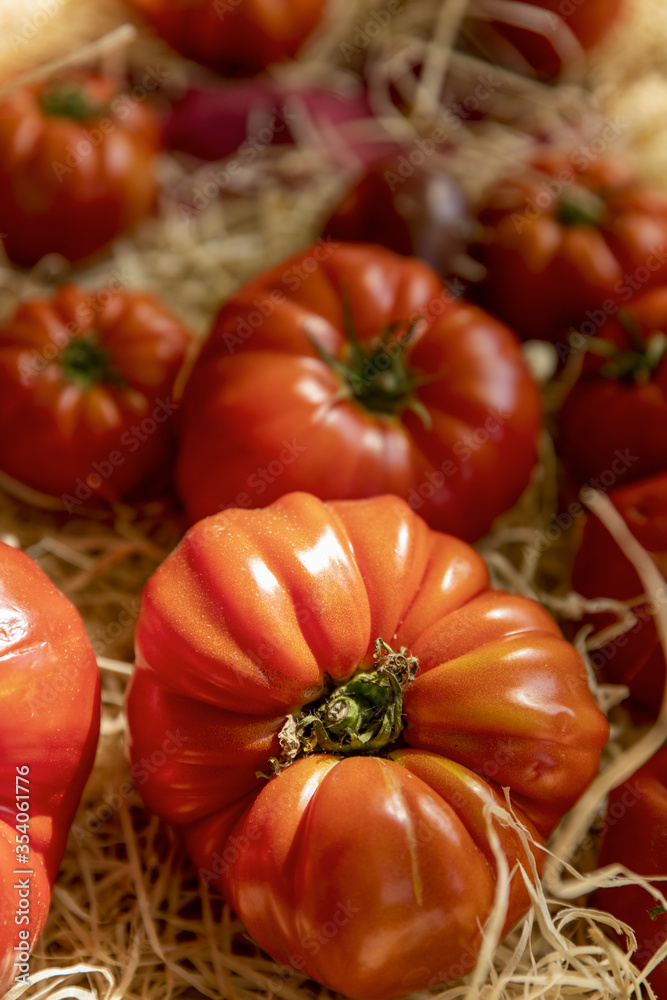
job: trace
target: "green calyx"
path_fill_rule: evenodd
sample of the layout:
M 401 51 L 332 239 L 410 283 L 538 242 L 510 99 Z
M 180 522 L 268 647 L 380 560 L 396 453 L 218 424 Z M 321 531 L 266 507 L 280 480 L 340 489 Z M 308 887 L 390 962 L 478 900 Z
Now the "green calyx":
M 558 221 L 565 226 L 581 226 L 598 227 L 603 221 L 606 214 L 606 207 L 601 198 L 587 188 L 575 185 L 560 196 L 557 202 L 555 214 Z
M 109 355 L 101 346 L 95 333 L 91 332 L 79 337 L 73 337 L 61 352 L 58 358 L 58 363 L 66 380 L 77 384 L 84 392 L 101 383 L 123 386 L 124 381 L 118 372 L 114 369 Z
M 667 912 L 662 904 L 657 904 L 648 911 L 650 919 L 654 921 L 658 919 L 658 918 L 667 914 Z
M 595 337 L 590 337 L 585 349 L 607 359 L 598 372 L 602 377 L 641 384 L 650 380 L 654 373 L 667 355 L 667 337 L 663 331 L 656 331 L 643 339 L 633 318 L 626 312 L 621 310 L 618 315 L 619 321 L 628 333 L 631 341 L 631 347 L 627 349 L 621 348 L 611 342 Z
M 346 350 L 344 359 L 334 357 L 315 338 L 308 335 L 312 346 L 319 356 L 340 378 L 343 384 L 341 395 L 353 398 L 370 412 L 396 416 L 405 410 L 410 410 L 418 415 L 427 429 L 431 428 L 431 418 L 426 408 L 416 395 L 416 391 L 420 386 L 434 380 L 434 376 L 426 376 L 412 372 L 406 363 L 405 352 L 419 327 L 420 319 L 408 323 L 394 323 L 387 327 L 380 337 L 362 344 L 355 331 L 348 303 L 344 302 Z
M 39 98 L 39 103 L 43 113 L 51 117 L 66 117 L 79 122 L 84 122 L 102 116 L 106 111 L 105 107 L 95 104 L 86 97 L 83 87 L 78 82 L 67 80 L 57 80 L 49 83 L 41 91 Z
M 306 706 L 300 713 L 288 717 L 279 735 L 283 757 L 270 759 L 271 775 L 256 772 L 258 777 L 271 777 L 278 774 L 296 759 L 315 753 L 328 753 L 343 755 L 377 753 L 397 740 L 403 728 L 402 713 L 404 688 L 415 676 L 418 666 L 417 658 L 408 655 L 404 646 L 397 653 L 379 637 L 374 644 L 375 670 L 356 673 L 346 684 L 333 688 L 318 704 Z

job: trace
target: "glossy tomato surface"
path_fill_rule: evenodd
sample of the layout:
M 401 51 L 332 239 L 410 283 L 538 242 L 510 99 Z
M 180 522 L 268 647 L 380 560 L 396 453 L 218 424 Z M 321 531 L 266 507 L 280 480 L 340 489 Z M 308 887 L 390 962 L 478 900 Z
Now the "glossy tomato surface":
M 22 958 L 38 940 L 46 921 L 53 884 L 64 853 L 68 833 L 94 760 L 100 722 L 99 674 L 93 651 L 76 608 L 54 587 L 43 572 L 27 555 L 0 542 L 0 994 L 4 995 L 15 979 L 30 972 L 30 963 Z
M 587 520 L 573 569 L 573 588 L 588 598 L 606 597 L 631 602 L 637 621 L 630 631 L 613 639 L 590 656 L 606 681 L 629 686 L 630 691 L 630 706 L 647 716 L 655 718 L 660 706 L 665 683 L 665 659 L 655 626 L 656 602 L 644 600 L 644 587 L 634 567 L 599 519 L 591 515 Z M 621 514 L 633 535 L 651 555 L 663 576 L 667 576 L 667 472 L 610 492 L 609 498 Z M 612 614 L 588 615 L 585 620 L 595 625 L 596 631 L 614 623 L 618 619 Z
M 31 266 L 48 253 L 59 253 L 74 262 L 101 249 L 121 233 L 128 231 L 154 207 L 157 187 L 154 162 L 158 146 L 158 123 L 144 96 L 140 99 L 124 93 L 115 81 L 98 76 L 79 73 L 15 91 L 0 103 L 0 229 L 7 254 L 18 265 Z
M 667 284 L 645 293 L 627 304 L 602 326 L 589 344 L 581 374 L 563 403 L 557 421 L 557 447 L 571 478 L 578 484 L 599 480 L 607 489 L 611 483 L 629 482 L 667 470 L 667 374 Z M 619 476 L 619 455 L 626 468 Z
M 151 578 L 143 595 L 136 633 L 137 667 L 126 698 L 132 773 L 149 808 L 181 829 L 202 879 L 220 889 L 258 943 L 275 958 L 358 1000 L 384 1000 L 456 978 L 474 966 L 482 927 L 493 903 L 497 875 L 484 808 L 502 804 L 506 786 L 518 816 L 540 843 L 595 775 L 608 726 L 591 697 L 582 660 L 544 609 L 528 599 L 490 590 L 485 563 L 464 541 L 434 531 L 397 496 L 325 503 L 308 494 L 294 493 L 261 510 L 227 510 L 197 523 Z M 415 662 L 416 677 L 402 686 L 401 700 L 388 703 L 401 724 L 382 742 L 360 738 L 361 752 L 348 742 L 350 715 L 339 706 L 354 700 L 371 714 L 386 703 L 370 680 L 378 640 Z M 322 695 L 327 696 L 327 732 L 343 734 L 332 751 L 308 740 L 288 767 L 289 730 L 304 713 L 322 712 Z M 512 878 L 506 931 L 530 905 L 522 878 Z M 528 861 L 513 829 L 495 826 L 510 867 Z M 180 738 L 153 766 L 167 733 Z M 282 758 L 275 775 L 271 776 L 270 758 Z
M 531 71 L 537 76 L 549 79 L 568 72 L 582 70 L 582 54 L 594 48 L 617 24 L 627 7 L 626 0 L 525 0 L 498 0 L 490 5 L 482 0 L 475 6 L 476 14 L 466 22 L 467 36 L 491 59 L 519 72 Z
M 173 415 L 178 407 L 176 382 L 192 344 L 191 334 L 150 294 L 103 289 L 91 294 L 67 284 L 51 299 L 23 303 L 0 334 L 0 470 L 43 493 L 61 496 L 70 511 L 96 497 L 107 501 L 145 497 L 158 492 L 169 478 L 174 457 Z
M 667 281 L 667 198 L 647 188 L 628 169 L 610 158 L 576 150 L 572 153 L 546 153 L 530 162 L 524 172 L 498 182 L 485 194 L 477 212 L 482 232 L 473 252 L 487 268 L 487 276 L 475 292 L 476 299 L 525 338 L 568 342 L 568 329 L 573 326 L 584 335 L 595 333 L 615 311 L 617 304 L 628 302 L 639 291 Z M 605 138 L 608 144 L 619 138 L 614 123 L 608 123 Z
M 147 18 L 161 36 L 180 53 L 225 75 L 250 75 L 258 73 L 272 63 L 294 56 L 302 44 L 320 22 L 327 0 L 131 0 L 132 4 Z
M 610 793 L 599 861 L 600 866 L 618 863 L 643 876 L 667 875 L 667 744 L 661 749 L 626 782 Z M 642 970 L 667 938 L 667 915 L 653 896 L 640 886 L 620 886 L 614 888 L 598 890 L 591 899 L 591 904 L 611 913 L 632 927 L 637 937 L 637 950 L 631 959 Z M 667 995 L 667 960 L 663 960 L 647 977 L 658 997 Z M 654 886 L 664 894 L 666 882 L 656 882 Z
M 536 441 L 541 419 L 538 392 L 513 333 L 478 308 L 454 299 L 431 268 L 416 259 L 405 258 L 377 246 L 320 242 L 247 284 L 221 310 L 185 389 L 177 484 L 192 521 L 227 506 L 259 507 L 292 490 L 305 490 L 326 499 L 351 499 L 390 491 L 407 499 L 432 525 L 473 540 L 481 535 L 496 517 L 515 502 L 527 484 L 536 459 Z

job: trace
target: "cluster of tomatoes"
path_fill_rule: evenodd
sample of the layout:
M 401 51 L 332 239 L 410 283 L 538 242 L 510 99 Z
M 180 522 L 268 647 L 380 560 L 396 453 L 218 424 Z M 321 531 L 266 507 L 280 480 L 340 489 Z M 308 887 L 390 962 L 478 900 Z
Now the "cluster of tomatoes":
M 543 418 L 540 390 L 523 353 L 521 339 L 550 341 L 565 368 L 580 368 L 553 420 L 564 485 L 556 526 L 583 513 L 574 490 L 604 490 L 662 571 L 667 563 L 667 334 L 667 201 L 607 153 L 545 152 L 486 192 L 471 227 L 461 223 L 463 195 L 422 143 L 419 163 L 408 148 L 369 167 L 306 249 L 252 279 L 222 305 L 202 345 L 153 295 L 111 287 L 92 293 L 64 284 L 51 299 L 24 302 L 0 333 L 0 472 L 59 501 L 70 514 L 105 505 L 174 498 L 191 528 L 145 587 L 136 632 L 136 667 L 126 701 L 132 774 L 148 807 L 180 829 L 203 880 L 218 887 L 258 943 L 277 961 L 357 1000 L 387 1000 L 456 979 L 474 967 L 498 882 L 497 849 L 527 873 L 541 870 L 546 839 L 596 775 L 609 726 L 591 696 L 584 662 L 546 611 L 533 601 L 490 589 L 487 570 L 472 546 L 525 492 L 536 466 Z M 29 267 L 50 252 L 84 262 L 156 207 L 154 160 L 162 140 L 154 112 L 99 75 L 79 71 L 16 91 L 0 106 L 0 227 L 6 252 L 15 267 Z M 30 945 L 42 930 L 65 837 L 92 761 L 99 722 L 99 681 L 92 651 L 76 613 L 26 557 L 4 545 L 0 550 L 0 646 L 8 719 L 3 731 L 12 786 L 0 824 L 0 898 L 13 900 L 17 847 L 29 846 L 35 880 Z M 306 0 L 270 5 L 237 0 L 135 1 L 159 32 L 184 54 L 230 77 L 293 56 L 323 16 L 324 4 Z M 656 717 L 665 685 L 665 663 L 651 605 L 631 564 L 599 523 L 587 521 L 571 578 L 579 593 L 631 602 L 637 624 L 602 649 L 597 665 L 603 678 L 627 685 L 637 721 Z M 575 42 L 582 52 L 600 39 L 604 20 L 592 0 L 565 16 L 555 0 L 492 5 L 476 0 L 463 27 L 465 45 L 516 65 L 553 78 Z M 601 862 L 619 861 L 649 876 L 667 871 L 667 757 L 663 751 L 632 779 L 632 808 L 623 787 L 614 793 L 624 812 L 606 826 Z M 599 903 L 632 924 L 647 959 L 667 937 L 667 915 L 638 887 L 601 892 Z M 28 768 L 44 800 L 29 832 L 12 822 L 14 768 Z M 15 975 L 16 926 L 5 919 L 0 925 L 0 991 Z M 453 268 L 462 250 L 477 259 L 485 276 L 463 296 Z M 504 934 L 531 905 L 525 883 L 512 878 Z M 49 736 L 37 756 L 28 733 L 37 701 Z M 141 766 L 176 730 L 180 738 L 154 769 Z M 492 820 L 508 806 L 502 791 L 509 788 L 515 826 Z M 42 591 L 44 615 L 32 615 L 33 589 Z M 664 963 L 651 974 L 656 989 L 667 985 Z M 67 663 L 68 686 L 52 680 Z

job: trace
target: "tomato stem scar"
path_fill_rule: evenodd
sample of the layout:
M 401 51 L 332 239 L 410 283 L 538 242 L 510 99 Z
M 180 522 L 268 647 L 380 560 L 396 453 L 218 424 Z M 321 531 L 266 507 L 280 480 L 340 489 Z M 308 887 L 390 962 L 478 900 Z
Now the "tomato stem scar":
M 279 735 L 282 752 L 281 759 L 271 758 L 269 762 L 272 774 L 257 773 L 258 777 L 271 777 L 278 774 L 298 758 L 314 753 L 322 752 L 347 755 L 374 753 L 395 742 L 403 729 L 402 712 L 404 687 L 414 678 L 418 668 L 418 658 L 409 655 L 404 646 L 397 653 L 379 637 L 374 643 L 375 670 L 357 672 L 349 681 L 331 690 L 317 703 L 306 706 L 303 711 L 288 717 Z

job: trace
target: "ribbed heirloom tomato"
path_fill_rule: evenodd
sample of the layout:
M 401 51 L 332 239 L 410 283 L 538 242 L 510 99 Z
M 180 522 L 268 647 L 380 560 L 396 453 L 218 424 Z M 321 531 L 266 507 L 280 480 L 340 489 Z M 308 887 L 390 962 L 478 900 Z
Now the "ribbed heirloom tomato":
M 663 283 L 667 278 L 667 200 L 663 194 L 649 189 L 628 168 L 610 157 L 596 155 L 593 145 L 567 154 L 560 151 L 543 153 L 527 165 L 526 171 L 500 181 L 488 190 L 477 210 L 482 231 L 475 253 L 488 270 L 487 276 L 475 293 L 480 302 L 524 337 L 567 341 L 569 326 L 574 326 L 584 334 L 594 333 L 617 308 L 618 303 L 628 302 L 639 290 Z M 602 132 L 603 146 L 617 140 L 624 123 L 611 120 Z
M 178 487 L 192 521 L 227 506 L 262 507 L 289 491 L 304 490 L 325 499 L 350 499 L 388 492 L 404 497 L 434 526 L 473 541 L 523 493 L 535 463 L 540 417 L 539 393 L 513 333 L 481 310 L 453 297 L 430 266 L 377 246 L 322 241 L 248 283 L 222 308 L 185 389 L 179 431 Z
M 639 296 L 614 313 L 591 340 L 582 339 L 587 349 L 580 376 L 568 394 L 558 414 L 558 450 L 572 479 L 579 484 L 598 478 L 607 487 L 619 469 L 618 459 L 621 455 L 627 467 L 621 478 L 625 483 L 667 470 L 667 434 L 663 433 L 667 422 L 667 284 Z
M 131 229 L 155 204 L 157 184 L 154 162 L 159 145 L 157 119 L 145 101 L 125 93 L 114 80 L 80 71 L 17 90 L 0 102 L 0 228 L 7 255 L 18 265 L 31 266 L 48 253 L 59 253 L 74 262 L 104 247 L 116 236 Z M 148 73 L 144 96 L 160 82 Z
M 94 760 L 100 722 L 99 675 L 93 651 L 81 620 L 72 604 L 54 587 L 43 572 L 27 555 L 0 542 L 0 993 L 3 997 L 13 982 L 27 984 L 30 969 L 28 954 L 45 928 L 52 887 L 64 853 L 68 832 Z
M 225 75 L 242 75 L 258 73 L 270 64 L 293 56 L 320 21 L 327 0 L 130 0 L 151 23 L 159 34 L 182 54 L 204 64 Z
M 98 497 L 106 501 L 145 499 L 158 493 L 169 480 L 175 449 L 172 417 L 178 406 L 177 383 L 192 344 L 192 334 L 150 294 L 103 289 L 90 294 L 75 286 L 65 284 L 51 299 L 24 302 L 0 333 L 0 470 L 40 492 L 60 496 L 69 512 Z
M 151 578 L 143 594 L 136 635 L 137 662 L 126 700 L 131 759 L 138 768 L 161 745 L 166 729 L 177 728 L 182 745 L 158 767 L 146 768 L 141 791 L 149 807 L 181 829 L 202 878 L 220 888 L 255 940 L 276 959 L 357 1000 L 386 1000 L 458 977 L 473 967 L 498 878 L 484 809 L 505 804 L 502 789 L 507 786 L 516 815 L 539 845 L 592 779 L 609 729 L 590 693 L 582 660 L 544 609 L 528 599 L 491 590 L 484 562 L 464 541 L 434 531 L 397 496 L 325 503 L 308 494 L 294 492 L 263 510 L 227 510 L 197 523 Z M 506 932 L 529 907 L 529 898 L 519 870 L 512 875 Z M 515 830 L 494 824 L 510 868 L 529 863 Z

